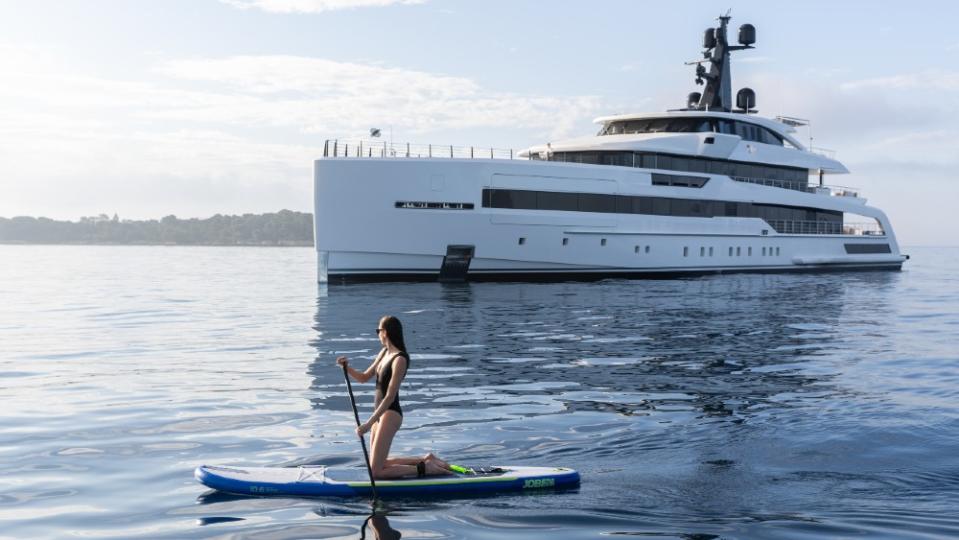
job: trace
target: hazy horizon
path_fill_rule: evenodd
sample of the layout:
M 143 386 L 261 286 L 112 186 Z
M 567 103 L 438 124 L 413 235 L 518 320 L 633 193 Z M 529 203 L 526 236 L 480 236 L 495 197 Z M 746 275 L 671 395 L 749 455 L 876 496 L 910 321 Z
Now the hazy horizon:
M 312 165 L 327 138 L 360 138 L 375 126 L 398 142 L 490 146 L 519 149 L 547 141 L 594 133 L 596 116 L 626 112 L 659 111 L 682 106 L 687 93 L 696 90 L 693 69 L 682 62 L 699 58 L 702 33 L 729 6 L 734 27 L 750 22 L 758 28 L 757 48 L 733 56 L 733 86 L 756 89 L 761 116 L 781 114 L 811 119 L 814 146 L 832 149 L 853 174 L 826 177 L 827 184 L 850 186 L 888 214 L 903 245 L 947 245 L 959 238 L 959 224 L 946 218 L 959 196 L 959 155 L 953 150 L 959 129 L 959 69 L 953 68 L 959 41 L 952 29 L 959 5 L 940 1 L 879 6 L 868 2 L 779 4 L 733 0 L 723 7 L 699 2 L 659 4 L 615 0 L 593 4 L 442 0 L 172 0 L 160 3 L 0 1 L 0 215 L 73 220 L 102 213 L 140 220 L 172 215 L 183 218 L 289 210 L 312 212 Z M 802 129 L 798 135 L 807 144 L 810 134 Z

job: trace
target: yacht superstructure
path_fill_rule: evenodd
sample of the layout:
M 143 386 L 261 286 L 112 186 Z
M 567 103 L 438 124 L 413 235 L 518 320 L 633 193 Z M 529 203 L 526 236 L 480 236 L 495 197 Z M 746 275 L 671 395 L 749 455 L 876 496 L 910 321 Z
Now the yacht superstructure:
M 740 27 L 738 47 L 729 45 L 726 35 L 729 16 L 723 16 L 718 27 L 705 31 L 703 60 L 696 61 L 697 82 L 705 82 L 704 92 L 690 94 L 685 108 L 664 113 L 619 115 L 599 118 L 600 130 L 596 135 L 535 146 L 521 152 L 445 146 L 416 146 L 374 142 L 327 141 L 323 158 L 315 161 L 315 233 L 319 280 L 403 280 L 588 279 L 753 271 L 825 271 L 847 269 L 900 269 L 904 260 L 887 217 L 852 189 L 824 186 L 824 177 L 849 171 L 831 156 L 804 146 L 796 137 L 797 118 L 766 119 L 755 115 L 755 94 L 749 89 L 739 90 L 733 107 L 729 64 L 731 51 L 752 48 L 756 31 L 750 24 Z

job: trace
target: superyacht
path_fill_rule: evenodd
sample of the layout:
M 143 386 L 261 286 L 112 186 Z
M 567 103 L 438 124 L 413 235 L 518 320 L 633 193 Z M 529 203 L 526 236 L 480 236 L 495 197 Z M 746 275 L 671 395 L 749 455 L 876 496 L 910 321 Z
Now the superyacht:
M 704 34 L 702 59 L 695 61 L 696 82 L 705 88 L 688 96 L 685 107 L 663 113 L 627 114 L 597 118 L 600 129 L 594 136 L 551 142 L 520 151 L 384 142 L 327 140 L 322 158 L 314 162 L 314 221 L 319 281 L 439 280 L 444 281 L 589 279 L 676 276 L 711 273 L 864 270 L 899 270 L 905 260 L 886 214 L 868 204 L 856 189 L 826 185 L 824 179 L 850 172 L 828 152 L 804 145 L 796 135 L 804 120 L 786 117 L 766 118 L 756 115 L 756 95 L 750 88 L 739 89 L 733 102 L 730 63 L 731 52 L 753 48 L 757 36 L 752 24 L 739 27 L 737 45 L 728 43 L 728 14 Z

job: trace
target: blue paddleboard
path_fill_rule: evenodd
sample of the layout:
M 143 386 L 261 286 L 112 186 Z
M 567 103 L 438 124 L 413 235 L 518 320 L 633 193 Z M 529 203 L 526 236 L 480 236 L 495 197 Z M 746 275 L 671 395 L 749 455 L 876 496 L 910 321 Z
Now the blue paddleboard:
M 195 469 L 195 478 L 204 485 L 217 490 L 237 494 L 263 496 L 320 496 L 339 497 L 370 496 L 372 492 L 366 470 L 362 468 L 329 468 L 324 466 L 274 467 L 242 467 L 201 465 Z M 376 493 L 381 496 L 429 496 L 457 493 L 461 494 L 570 488 L 578 485 L 580 480 L 578 472 L 569 468 L 501 466 L 482 470 L 478 473 L 376 481 Z

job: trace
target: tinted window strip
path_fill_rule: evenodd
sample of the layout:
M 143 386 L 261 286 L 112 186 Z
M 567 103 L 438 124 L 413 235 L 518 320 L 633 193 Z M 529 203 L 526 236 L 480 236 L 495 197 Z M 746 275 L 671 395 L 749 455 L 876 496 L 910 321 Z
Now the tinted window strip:
M 880 254 L 891 253 L 891 249 L 889 244 L 884 244 L 872 243 L 864 244 L 846 243 L 844 246 L 847 254 Z
M 748 179 L 773 180 L 784 188 L 804 191 L 808 184 L 809 173 L 807 169 L 774 165 L 657 153 L 620 151 L 585 151 L 583 152 L 555 152 L 550 155 L 550 161 L 623 166 L 631 167 L 715 174 Z M 535 159 L 542 159 L 536 154 Z
M 678 175 L 658 173 L 651 173 L 652 181 L 652 185 L 665 186 L 700 188 L 702 188 L 708 182 L 709 178 L 705 177 Z
M 802 207 L 709 200 L 587 193 L 497 189 L 485 188 L 482 195 L 483 206 L 490 208 L 587 212 L 656 215 L 683 217 L 753 217 L 765 219 L 779 233 L 779 222 L 816 221 L 842 226 L 842 212 Z

